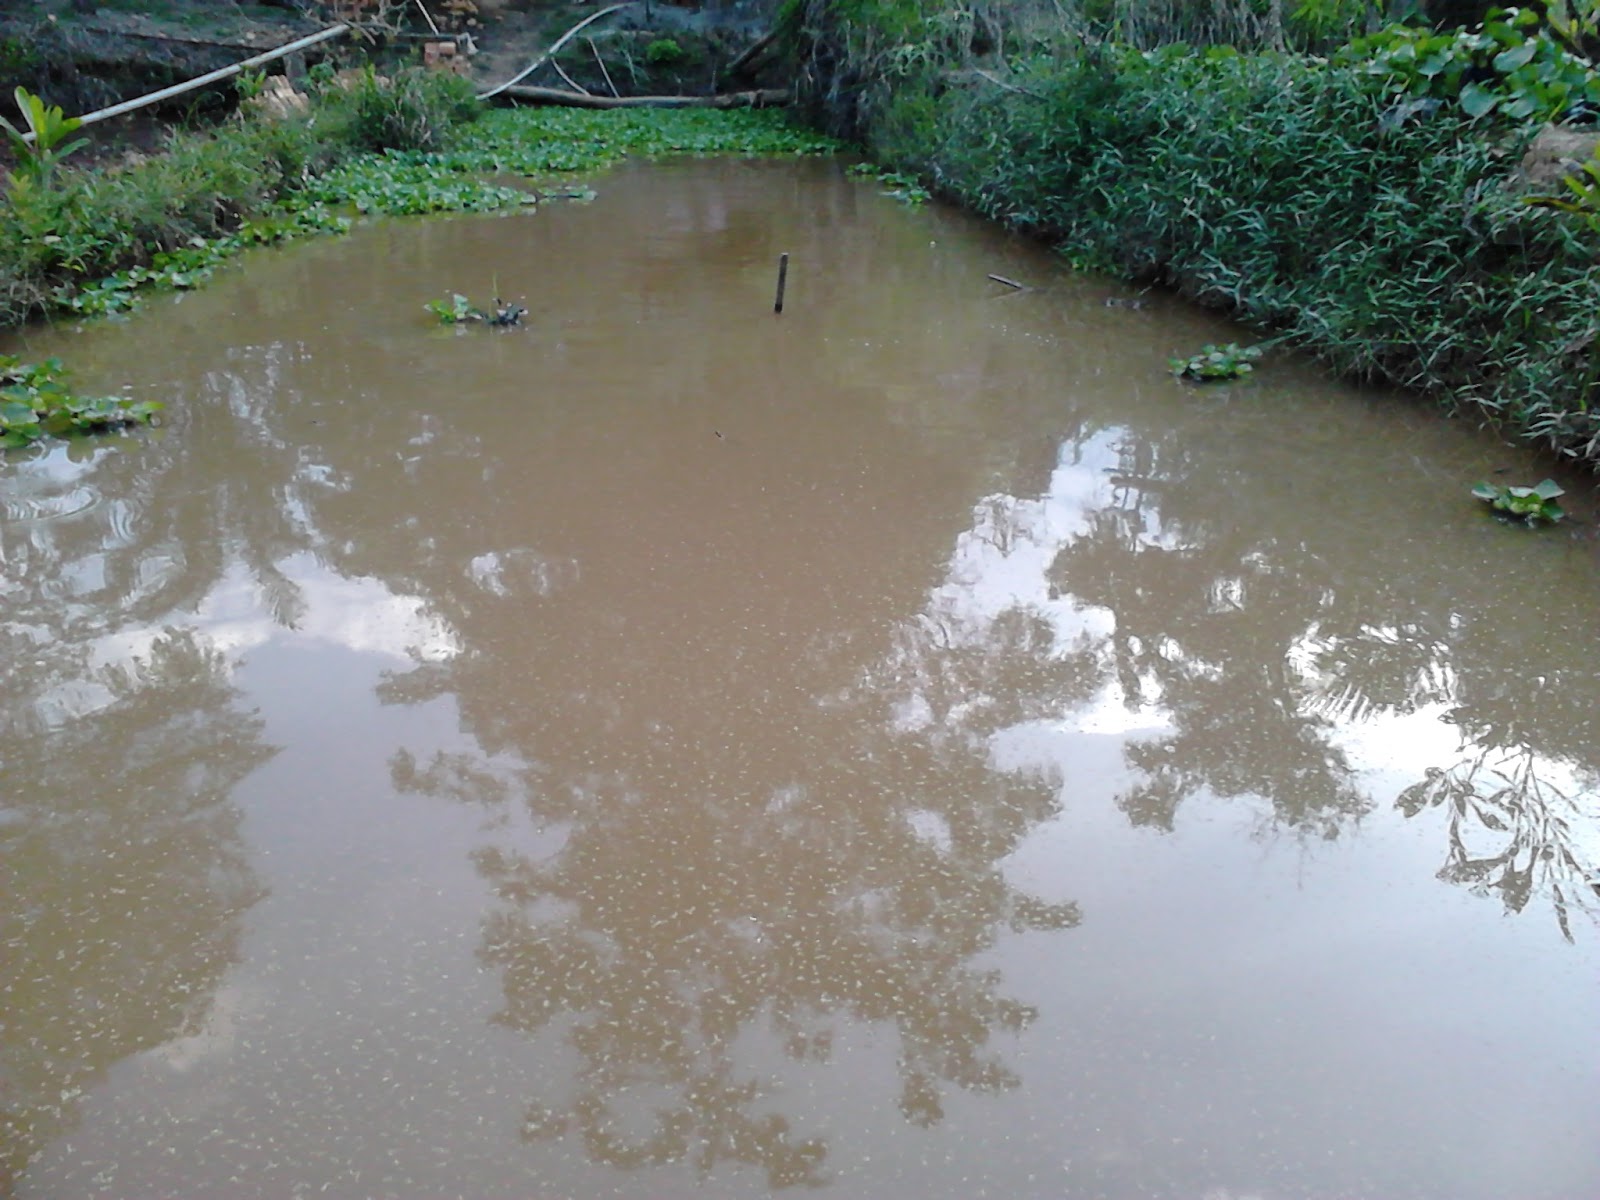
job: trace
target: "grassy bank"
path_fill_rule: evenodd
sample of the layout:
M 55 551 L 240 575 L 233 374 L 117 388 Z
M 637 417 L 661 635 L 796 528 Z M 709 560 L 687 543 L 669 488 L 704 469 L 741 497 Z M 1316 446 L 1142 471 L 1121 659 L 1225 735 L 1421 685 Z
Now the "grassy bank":
M 601 168 L 629 154 L 706 153 L 810 153 L 834 148 L 831 139 L 799 129 L 774 113 L 697 111 L 594 113 L 558 110 L 482 111 L 465 81 L 449 75 L 402 72 L 389 82 L 367 75 L 346 86 L 325 78 L 313 92 L 309 113 L 285 119 L 245 116 L 208 133 L 177 134 L 164 152 L 111 170 L 74 171 L 64 164 L 43 183 L 12 183 L 0 203 L 0 324 L 17 324 L 56 310 L 92 314 L 125 310 L 147 289 L 195 287 L 220 262 L 249 245 L 345 228 L 351 215 L 484 211 L 528 204 L 537 198 L 529 189 L 490 182 L 489 175 L 542 177 Z
M 1125 276 L 1169 285 L 1302 346 L 1349 375 L 1419 390 L 1445 404 L 1488 414 L 1522 436 L 1600 467 L 1600 270 L 1600 237 L 1581 219 L 1529 209 L 1506 185 L 1543 112 L 1515 95 L 1522 122 L 1471 104 L 1413 87 L 1358 57 L 1329 58 L 1172 46 L 1150 51 L 1063 38 L 1001 45 L 1004 29 L 951 21 L 939 5 L 881 0 L 814 0 L 789 12 L 813 117 L 861 138 L 882 161 L 995 218 L 1052 240 L 1077 261 Z

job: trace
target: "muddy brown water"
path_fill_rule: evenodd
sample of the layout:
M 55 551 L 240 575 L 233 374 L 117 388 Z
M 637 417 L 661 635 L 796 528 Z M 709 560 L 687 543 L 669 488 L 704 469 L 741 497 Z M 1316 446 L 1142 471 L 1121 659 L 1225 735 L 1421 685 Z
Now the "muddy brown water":
M 596 201 L 507 217 L 384 224 L 255 258 L 197 294 L 157 299 L 131 321 L 30 333 L 23 349 L 68 358 L 84 385 L 168 401 L 161 429 L 13 455 L 0 476 L 0 1195 L 34 1197 L 730 1197 L 818 1189 L 830 1197 L 1571 1200 L 1600 1195 L 1600 937 L 1589 880 L 1600 856 L 1600 571 L 1592 504 L 1577 496 L 1573 524 L 1532 534 L 1491 521 L 1466 494 L 1477 478 L 1539 478 L 1543 463 L 1392 396 L 1357 393 L 1280 354 L 1246 384 L 1196 391 L 1166 375 L 1167 356 L 1241 333 L 1173 301 L 1108 308 L 1116 289 L 956 212 L 906 209 L 827 162 L 634 165 L 600 179 Z M 532 310 L 524 330 L 432 329 L 421 301 L 457 289 L 485 301 L 494 285 Z M 793 254 L 787 312 L 770 313 L 777 252 Z M 1011 295 L 989 272 L 1036 286 Z

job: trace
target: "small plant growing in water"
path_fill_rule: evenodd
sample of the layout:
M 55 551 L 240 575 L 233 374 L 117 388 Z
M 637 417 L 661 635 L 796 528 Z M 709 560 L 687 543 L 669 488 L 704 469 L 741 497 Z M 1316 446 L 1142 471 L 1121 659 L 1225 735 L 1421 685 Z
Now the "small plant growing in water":
M 1519 519 L 1531 526 L 1541 522 L 1554 523 L 1564 518 L 1565 512 L 1557 502 L 1557 498 L 1564 494 L 1564 490 L 1552 480 L 1546 479 L 1532 487 L 1497 485 L 1481 482 L 1472 489 L 1473 495 L 1489 504 L 1496 513 Z
M 903 173 L 883 170 L 871 163 L 860 163 L 848 168 L 847 173 L 854 176 L 873 179 L 886 187 L 885 194 L 901 201 L 911 207 L 918 207 L 931 198 L 931 193 L 918 182 L 915 177 Z
M 1189 358 L 1171 358 L 1168 365 L 1177 378 L 1200 382 L 1207 382 L 1237 379 L 1253 372 L 1253 363 L 1261 357 L 1262 352 L 1259 347 L 1242 347 L 1234 342 L 1221 347 L 1209 344 L 1202 347 L 1199 353 Z
M 449 298 L 432 300 L 426 303 L 425 308 L 437 318 L 440 323 L 450 325 L 485 319 L 486 314 L 472 305 L 464 295 L 452 294 Z
M 153 401 L 135 401 L 120 397 L 82 397 L 71 392 L 64 383 L 66 372 L 59 359 L 52 358 L 37 364 L 26 363 L 14 356 L 0 355 L 0 448 L 17 448 L 47 436 L 102 431 L 148 422 L 163 405 Z
M 487 312 L 472 305 L 466 297 L 460 294 L 453 294 L 447 299 L 433 300 L 426 303 L 425 308 L 437 318 L 441 324 L 455 325 L 481 321 L 493 326 L 506 327 L 518 325 L 527 310 L 519 304 L 504 302 L 496 298 L 493 309 Z

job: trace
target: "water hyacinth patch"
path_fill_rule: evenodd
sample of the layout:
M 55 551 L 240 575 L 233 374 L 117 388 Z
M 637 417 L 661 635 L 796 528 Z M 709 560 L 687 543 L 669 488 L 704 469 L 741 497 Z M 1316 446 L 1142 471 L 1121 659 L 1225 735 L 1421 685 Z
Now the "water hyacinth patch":
M 155 254 L 149 266 L 134 266 L 82 285 L 64 284 L 53 293 L 52 302 L 61 309 L 87 316 L 121 313 L 137 307 L 142 292 L 157 290 L 188 290 L 208 281 L 216 267 L 249 246 L 273 244 L 304 236 L 349 230 L 350 220 L 336 216 L 319 204 L 308 204 L 293 210 L 245 223 L 232 234 L 215 238 L 191 237 L 186 245 L 174 250 Z
M 904 173 L 883 170 L 870 163 L 860 163 L 849 168 L 847 174 L 855 176 L 874 179 L 885 186 L 885 194 L 901 201 L 911 207 L 919 207 L 931 198 L 931 193 L 912 176 Z
M 1261 357 L 1262 352 L 1259 347 L 1242 347 L 1234 342 L 1221 347 L 1209 344 L 1202 347 L 1199 353 L 1189 358 L 1173 358 L 1168 361 L 1173 374 L 1181 379 L 1199 382 L 1208 382 L 1237 379 L 1253 372 L 1253 363 Z
M 458 293 L 447 298 L 428 301 L 425 305 L 426 310 L 435 316 L 441 324 L 461 324 L 471 321 L 484 319 L 485 314 L 470 303 L 467 297 Z
M 1533 487 L 1497 485 L 1481 482 L 1472 489 L 1472 495 L 1489 504 L 1494 513 L 1521 520 L 1531 526 L 1542 522 L 1553 523 L 1563 520 L 1565 513 L 1556 500 L 1565 491 L 1552 480 L 1546 479 Z
M 148 422 L 163 405 L 153 401 L 135 401 L 121 397 L 87 397 L 75 395 L 65 384 L 66 373 L 59 359 L 51 358 L 37 364 L 26 363 L 14 356 L 0 355 L 0 448 L 18 448 L 47 436 L 102 431 Z

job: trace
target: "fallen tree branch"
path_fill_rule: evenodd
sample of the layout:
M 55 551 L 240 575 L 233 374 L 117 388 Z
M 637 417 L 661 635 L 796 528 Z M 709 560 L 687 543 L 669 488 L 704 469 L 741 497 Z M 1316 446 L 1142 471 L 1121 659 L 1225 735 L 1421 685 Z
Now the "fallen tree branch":
M 579 94 L 558 89 L 521 85 L 506 85 L 497 94 L 507 99 L 529 103 L 595 109 L 610 109 L 631 107 L 728 109 L 749 107 L 760 108 L 787 105 L 792 98 L 788 89 L 762 89 L 709 96 L 645 96 L 613 97 Z
M 620 93 L 611 78 L 603 59 L 592 38 L 585 38 L 601 72 L 603 78 L 613 97 L 620 97 Z
M 585 95 L 593 95 L 590 91 L 574 80 L 563 70 L 558 61 L 552 60 L 550 64 L 558 76 L 576 92 Z
M 546 51 L 524 70 L 503 84 L 479 94 L 479 100 L 488 100 L 505 92 L 530 75 L 552 57 L 570 40 L 584 28 L 606 16 L 632 6 L 631 2 L 612 5 L 584 19 L 567 31 Z

